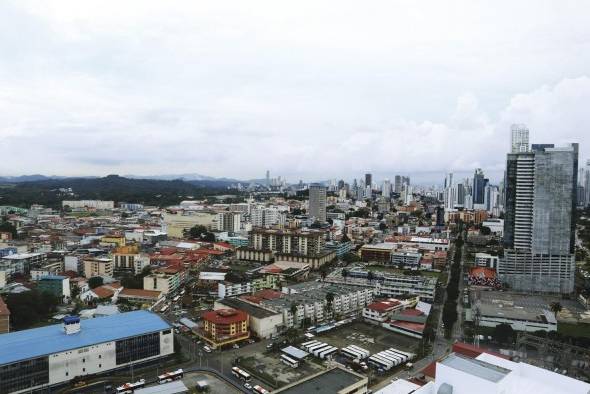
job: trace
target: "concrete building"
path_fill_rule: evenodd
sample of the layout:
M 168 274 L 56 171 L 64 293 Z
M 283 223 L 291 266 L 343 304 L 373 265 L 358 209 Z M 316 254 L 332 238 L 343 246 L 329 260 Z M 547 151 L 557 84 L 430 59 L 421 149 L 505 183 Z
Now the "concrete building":
M 113 267 L 113 263 L 111 259 L 107 257 L 97 257 L 93 258 L 88 258 L 83 261 L 84 271 L 84 276 L 87 278 L 98 276 L 105 276 L 112 277 L 114 272 Z
M 333 367 L 333 368 L 316 373 L 274 391 L 272 393 L 293 394 L 307 394 L 311 393 L 334 394 L 366 394 L 368 391 L 368 378 L 363 375 L 341 367 Z
M 133 275 L 141 273 L 141 272 L 145 266 L 149 265 L 149 258 L 142 259 L 139 251 L 139 247 L 135 245 L 126 245 L 128 246 L 119 247 L 114 250 L 112 254 L 112 261 L 114 274 L 120 275 L 123 274 L 129 274 Z
M 278 280 L 277 276 L 273 275 L 264 275 L 257 278 L 240 282 L 235 282 L 223 281 L 218 284 L 218 298 L 222 299 L 226 297 L 235 297 L 244 294 L 250 294 L 263 289 L 272 289 L 276 288 Z
M 62 324 L 48 326 L 0 335 L 0 393 L 23 393 L 67 382 L 74 378 L 88 375 L 103 374 L 135 364 L 168 356 L 173 353 L 173 333 L 170 326 L 157 315 L 144 311 L 136 311 L 80 321 L 77 317 L 67 317 Z
M 247 313 L 249 318 L 249 327 L 252 334 L 259 338 L 266 339 L 273 338 L 282 331 L 284 326 L 282 313 L 279 313 L 245 301 L 237 298 L 226 298 L 222 300 L 216 300 L 214 306 L 214 310 L 225 309 L 236 309 L 241 310 Z
M 36 267 L 40 267 L 47 262 L 47 253 L 18 253 L 16 254 L 10 254 L 1 258 L 0 259 L 0 271 L 5 271 L 8 276 L 18 273 L 28 275 L 31 269 Z
M 242 216 L 241 213 L 235 212 L 218 212 L 216 221 L 215 229 L 219 231 L 225 231 L 233 233 L 239 232 L 241 228 L 241 220 Z
M 512 124 L 511 127 L 511 153 L 524 153 L 530 151 L 529 142 L 529 129 L 523 124 Z
M 176 293 L 183 282 L 183 272 L 176 269 L 169 268 L 167 269 L 161 269 L 155 270 L 152 274 L 148 275 L 143 278 L 143 289 L 146 290 L 159 291 L 166 295 Z
M 575 236 L 575 223 L 573 217 L 576 207 L 576 195 L 578 159 L 578 144 L 573 144 L 562 148 L 556 148 L 552 145 L 534 145 L 531 152 L 507 154 L 506 210 L 504 226 L 504 258 L 500 260 L 498 271 L 500 280 L 515 290 L 532 292 L 571 293 L 574 288 L 575 264 L 574 250 Z
M 217 309 L 219 310 L 210 311 L 203 313 L 201 317 L 201 324 L 196 333 L 200 337 L 213 348 L 229 345 L 250 338 L 249 323 L 249 317 L 247 313 L 243 311 L 234 309 Z
M 313 324 L 331 319 L 335 315 L 345 316 L 350 315 L 360 315 L 364 307 L 373 300 L 373 289 L 342 285 L 337 286 L 320 282 L 305 282 L 283 288 L 284 297 L 261 301 L 261 306 L 283 314 L 284 327 L 300 326 L 307 320 Z M 333 295 L 332 305 L 328 307 L 327 294 Z M 291 310 L 294 304 L 296 308 L 295 313 Z
M 309 187 L 309 209 L 308 216 L 312 218 L 321 223 L 326 223 L 326 193 L 327 193 L 326 189 L 323 185 L 317 184 L 311 184 Z
M 0 296 L 0 334 L 4 334 L 9 332 L 10 330 L 10 311 L 2 298 Z
M 476 253 L 475 256 L 475 265 L 479 267 L 487 267 L 495 269 L 497 269 L 499 261 L 499 257 L 486 253 Z
M 92 200 L 62 200 L 62 207 L 65 208 L 66 206 L 72 209 L 76 209 L 87 208 L 101 210 L 110 210 L 114 209 L 114 201 Z
M 209 229 L 213 229 L 215 225 L 218 213 L 209 211 L 180 211 L 182 212 L 169 213 L 167 212 L 163 214 L 163 219 L 164 225 L 163 231 L 167 233 L 168 237 L 177 238 L 183 238 L 185 233 L 193 227 L 197 225 L 202 225 Z
M 281 227 L 285 225 L 286 221 L 286 212 L 276 208 L 252 208 L 250 215 L 250 219 L 253 227 L 257 227 L 266 228 L 276 226 Z

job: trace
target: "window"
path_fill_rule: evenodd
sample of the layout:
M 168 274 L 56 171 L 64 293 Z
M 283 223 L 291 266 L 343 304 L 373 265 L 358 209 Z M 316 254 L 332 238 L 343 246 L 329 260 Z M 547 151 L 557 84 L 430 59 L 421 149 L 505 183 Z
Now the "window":
M 118 365 L 159 355 L 160 353 L 160 337 L 159 332 L 135 337 L 122 340 L 116 341 L 116 364 Z
M 49 358 L 46 356 L 4 365 L 0 369 L 0 393 L 4 393 L 28 389 L 32 386 L 36 386 L 49 383 Z
M 97 357 L 100 359 L 103 357 L 100 355 Z
M 84 367 L 82 371 L 85 372 L 86 371 Z

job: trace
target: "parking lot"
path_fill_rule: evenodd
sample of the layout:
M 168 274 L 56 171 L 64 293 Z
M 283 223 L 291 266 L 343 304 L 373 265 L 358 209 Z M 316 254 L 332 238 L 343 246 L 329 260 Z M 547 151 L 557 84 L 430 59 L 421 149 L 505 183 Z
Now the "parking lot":
M 301 379 L 307 376 L 317 372 L 324 368 L 319 364 L 313 363 L 310 356 L 295 369 L 281 362 L 280 357 L 282 353 L 278 351 L 273 352 L 265 352 L 255 353 L 250 356 L 240 359 L 240 367 L 244 368 L 250 372 L 266 380 L 276 388 Z
M 356 322 L 319 335 L 313 339 L 341 348 L 351 345 L 355 345 L 370 351 L 373 354 L 392 347 L 405 351 L 416 353 L 419 344 L 419 340 L 398 334 L 377 326 L 362 322 Z
M 208 394 L 237 394 L 241 392 L 230 385 L 211 374 L 199 372 L 186 373 L 182 381 L 188 388 L 192 388 L 196 387 L 197 382 L 206 382 L 208 389 Z

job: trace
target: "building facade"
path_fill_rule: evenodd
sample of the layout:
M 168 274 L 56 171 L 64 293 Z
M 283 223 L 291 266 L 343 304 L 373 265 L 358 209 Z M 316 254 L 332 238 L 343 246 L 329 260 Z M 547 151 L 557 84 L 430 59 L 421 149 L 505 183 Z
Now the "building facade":
M 318 184 L 313 184 L 309 186 L 309 209 L 308 216 L 312 218 L 321 223 L 326 223 L 326 207 L 327 191 L 325 186 Z

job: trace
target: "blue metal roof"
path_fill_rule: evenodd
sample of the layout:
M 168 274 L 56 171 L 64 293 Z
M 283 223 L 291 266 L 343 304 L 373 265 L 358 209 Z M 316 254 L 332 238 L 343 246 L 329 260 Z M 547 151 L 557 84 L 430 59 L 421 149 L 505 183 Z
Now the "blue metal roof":
M 92 319 L 82 320 L 80 332 L 74 334 L 66 335 L 61 324 L 14 332 L 0 335 L 0 365 L 17 361 L 65 351 L 85 347 L 171 328 L 169 324 L 156 314 L 141 310 Z

